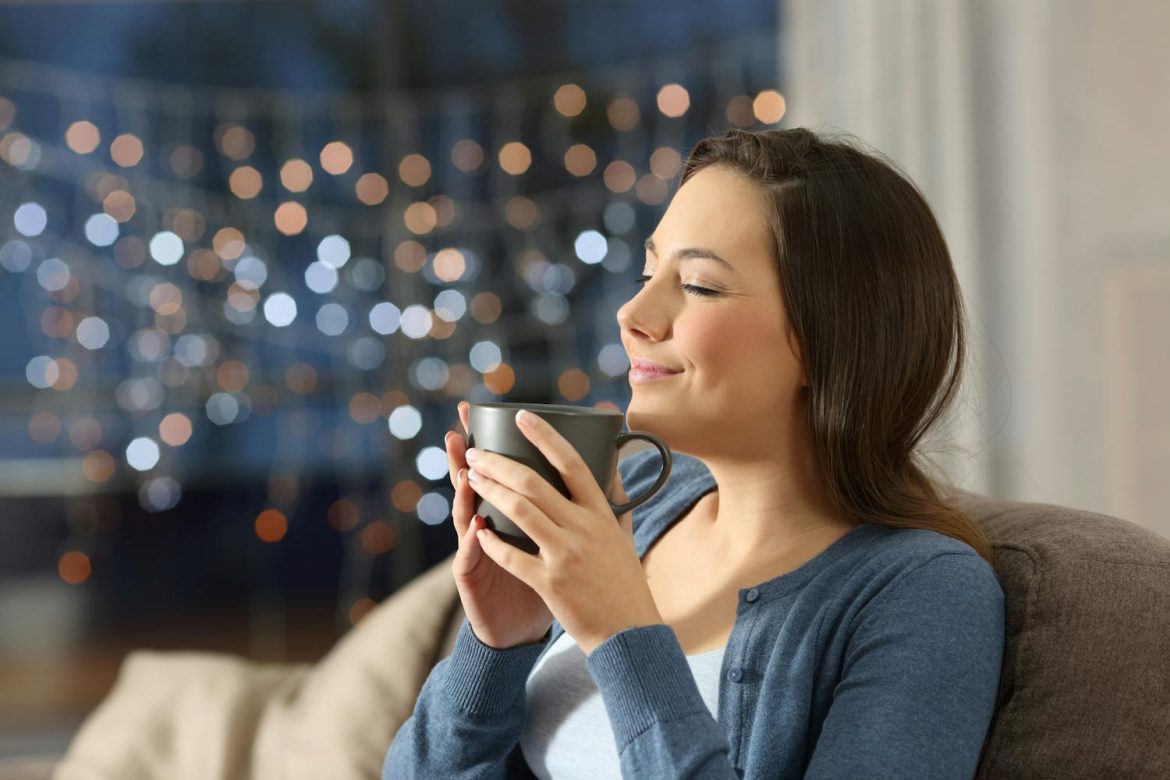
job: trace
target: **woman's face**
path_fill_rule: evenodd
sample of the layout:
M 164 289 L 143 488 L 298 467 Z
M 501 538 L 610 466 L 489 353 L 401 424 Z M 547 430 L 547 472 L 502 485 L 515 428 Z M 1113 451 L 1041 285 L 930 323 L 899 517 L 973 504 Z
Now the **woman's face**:
M 762 194 L 748 178 L 725 167 L 710 166 L 701 170 L 680 187 L 646 245 L 643 288 L 617 311 L 622 341 L 629 357 L 652 360 L 682 372 L 661 380 L 632 384 L 627 419 L 630 430 L 647 430 L 662 436 L 673 449 L 698 456 L 716 456 L 730 444 L 737 452 L 780 443 L 791 435 L 803 373 L 782 303 Z M 706 296 L 694 287 L 713 292 Z

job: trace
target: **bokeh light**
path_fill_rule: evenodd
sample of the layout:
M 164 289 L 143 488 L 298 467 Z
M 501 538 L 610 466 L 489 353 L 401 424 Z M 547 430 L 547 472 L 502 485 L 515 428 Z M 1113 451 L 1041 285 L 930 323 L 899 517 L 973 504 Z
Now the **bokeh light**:
M 313 171 L 311 167 L 305 160 L 298 158 L 293 158 L 284 163 L 280 170 L 280 177 L 282 185 L 291 192 L 303 192 L 311 186 L 313 179 Z
M 297 313 L 296 301 L 288 293 L 279 292 L 271 295 L 264 302 L 264 315 L 266 320 L 275 327 L 284 327 L 289 325 L 295 320 Z
M 319 261 L 335 268 L 340 268 L 346 264 L 351 256 L 351 250 L 349 242 L 343 237 L 335 233 L 324 237 L 317 245 L 317 256 Z
M 239 161 L 245 159 L 251 155 L 255 148 L 255 139 L 250 130 L 241 126 L 226 125 L 220 127 L 217 132 L 219 150 L 228 158 Z
M 576 117 L 583 111 L 586 105 L 586 95 L 583 89 L 576 84 L 568 83 L 558 88 L 553 97 L 553 103 L 557 111 L 565 117 Z
M 177 264 L 182 257 L 184 252 L 183 240 L 172 231 L 162 231 L 154 235 L 149 242 L 149 250 L 152 258 L 161 265 L 167 266 Z
M 428 160 L 422 155 L 417 153 L 408 155 L 402 159 L 398 167 L 399 178 L 408 186 L 419 187 L 426 183 L 431 178 L 431 166 Z
M 254 522 L 255 534 L 262 541 L 268 543 L 274 543 L 283 539 L 288 530 L 288 520 L 284 513 L 274 508 L 268 508 L 259 513 Z
M 503 145 L 500 150 L 498 156 L 500 166 L 506 172 L 513 175 L 519 175 L 525 173 L 532 164 L 532 153 L 524 143 L 517 141 L 512 141 Z
M 101 141 L 101 135 L 99 129 L 91 122 L 87 120 L 80 120 L 71 124 L 66 131 L 65 138 L 67 146 L 73 151 L 79 154 L 89 154 L 96 150 Z
M 486 158 L 486 152 L 480 144 L 472 139 L 465 138 L 455 143 L 452 148 L 451 155 L 452 164 L 458 169 L 466 173 L 471 173 L 481 168 Z
M 63 554 L 58 561 L 58 572 L 61 579 L 71 585 L 81 585 L 89 579 L 92 573 L 92 564 L 89 556 L 82 552 L 74 550 Z
M 18 232 L 27 237 L 37 237 L 44 231 L 47 224 L 47 213 L 42 205 L 34 202 L 27 202 L 18 206 L 13 215 L 13 223 Z
M 354 155 L 349 145 L 340 141 L 334 141 L 325 145 L 320 154 L 320 161 L 322 169 L 333 175 L 341 175 L 348 171 L 354 163 Z
M 587 144 L 575 144 L 566 151 L 564 157 L 564 163 L 567 170 L 575 176 L 582 177 L 592 173 L 597 164 L 597 155 Z
M 91 216 L 85 222 L 84 231 L 88 240 L 96 246 L 102 247 L 109 246 L 115 242 L 119 235 L 119 224 L 106 213 L 99 213 Z
M 77 342 L 90 351 L 100 349 L 108 343 L 110 336 L 109 327 L 105 321 L 98 317 L 92 316 L 82 319 L 78 324 L 76 330 Z
M 158 464 L 160 453 L 157 443 L 148 437 L 137 437 L 130 442 L 125 451 L 125 456 L 128 464 L 133 468 L 139 471 L 146 471 Z
M 263 187 L 263 177 L 257 169 L 251 166 L 241 166 L 233 171 L 229 178 L 229 188 L 236 197 L 243 199 L 252 199 L 259 195 Z
M 689 92 L 681 85 L 677 83 L 670 83 L 659 89 L 656 100 L 659 111 L 667 117 L 676 118 L 685 114 L 690 105 L 690 99 Z
M 298 203 L 289 201 L 279 205 L 274 214 L 274 222 L 278 230 L 285 235 L 297 235 L 305 230 L 308 220 L 308 215 L 305 207 Z
M 127 168 L 139 165 L 145 153 L 142 141 L 136 136 L 132 134 L 123 134 L 118 136 L 111 142 L 110 149 L 111 158 L 119 167 Z
M 191 419 L 186 415 L 180 412 L 174 412 L 165 416 L 159 423 L 159 434 L 160 440 L 172 447 L 182 446 L 190 440 L 193 430 Z
M 636 128 L 640 120 L 640 110 L 636 101 L 628 95 L 618 94 L 610 100 L 607 106 L 607 117 L 612 127 L 619 132 L 627 132 Z
M 357 181 L 355 185 L 355 193 L 359 201 L 368 206 L 374 206 L 383 202 L 389 196 L 389 186 L 387 180 L 379 173 L 364 173 Z
M 773 124 L 779 122 L 786 112 L 786 99 L 776 90 L 770 89 L 759 92 L 753 102 L 753 113 L 758 121 L 765 124 Z

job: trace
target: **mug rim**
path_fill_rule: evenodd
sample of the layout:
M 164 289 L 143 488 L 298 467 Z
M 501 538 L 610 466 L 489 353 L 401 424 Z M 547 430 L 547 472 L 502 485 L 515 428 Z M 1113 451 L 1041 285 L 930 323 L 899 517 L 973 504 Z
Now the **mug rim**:
M 519 402 L 475 402 L 469 401 L 469 408 L 477 406 L 483 408 L 507 410 L 528 409 L 534 409 L 540 412 L 582 416 L 587 415 L 610 416 L 619 416 L 624 418 L 624 413 L 618 410 L 603 407 L 579 406 L 564 404 L 533 403 Z

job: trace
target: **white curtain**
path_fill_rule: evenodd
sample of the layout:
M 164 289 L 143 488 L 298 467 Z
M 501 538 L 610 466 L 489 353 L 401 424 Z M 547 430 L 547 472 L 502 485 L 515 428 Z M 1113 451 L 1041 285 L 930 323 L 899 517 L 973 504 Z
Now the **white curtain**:
M 1170 132 L 1170 4 L 1152 0 L 781 0 L 781 75 L 789 109 L 780 126 L 847 130 L 897 160 L 925 193 L 946 235 L 968 308 L 971 355 L 962 399 L 940 438 L 962 448 L 934 458 L 959 485 L 993 496 L 1058 503 L 1125 517 L 1170 535 L 1170 368 L 1170 145 L 1163 140 Z

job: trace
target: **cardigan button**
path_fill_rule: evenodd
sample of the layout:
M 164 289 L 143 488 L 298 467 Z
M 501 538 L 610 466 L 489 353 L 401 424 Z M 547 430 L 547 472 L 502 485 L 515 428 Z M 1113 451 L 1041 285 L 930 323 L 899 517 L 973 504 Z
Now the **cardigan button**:
M 727 678 L 732 682 L 739 682 L 742 677 L 742 671 L 738 668 L 734 668 L 728 671 Z
M 751 588 L 746 594 L 745 598 L 747 602 L 751 603 L 756 601 L 759 596 L 759 591 L 755 588 Z

